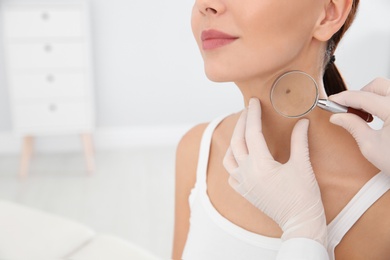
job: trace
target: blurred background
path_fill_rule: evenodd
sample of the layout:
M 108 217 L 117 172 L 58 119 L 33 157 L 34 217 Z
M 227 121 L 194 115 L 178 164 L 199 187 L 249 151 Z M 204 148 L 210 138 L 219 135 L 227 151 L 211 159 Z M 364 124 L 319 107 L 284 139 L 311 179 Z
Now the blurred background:
M 3 18 L 7 16 L 7 4 L 32 4 L 36 1 L 1 0 L 0 4 L 2 19 L 0 47 L 0 200 L 11 201 L 70 219 L 83 224 L 100 233 L 108 233 L 132 242 L 166 260 L 170 257 L 173 231 L 174 189 L 174 170 L 175 148 L 182 135 L 193 125 L 211 120 L 219 115 L 239 111 L 243 105 L 239 90 L 231 83 L 215 83 L 208 81 L 204 74 L 202 61 L 191 32 L 190 18 L 193 1 L 92 0 L 87 2 L 87 11 L 82 17 L 86 21 L 82 36 L 87 66 L 76 71 L 87 71 L 88 85 L 86 92 L 88 111 L 88 127 L 53 133 L 47 133 L 36 130 L 30 133 L 26 129 L 17 132 L 14 126 L 18 116 L 15 112 L 15 93 L 10 82 L 12 66 L 7 50 L 11 50 L 10 44 L 21 44 L 19 39 L 9 39 L 10 23 L 4 23 Z M 357 19 L 344 38 L 336 54 L 336 63 L 351 89 L 359 89 L 376 77 L 390 77 L 390 2 L 386 0 L 362 1 Z M 23 141 L 24 136 L 34 136 L 33 150 L 28 169 L 28 176 L 22 179 L 20 175 Z M 95 170 L 89 173 L 88 158 L 85 141 L 79 136 L 87 132 L 92 138 L 95 152 L 91 154 Z M 77 3 L 82 1 L 49 0 L 45 3 Z M 27 73 L 24 67 L 16 73 Z M 377 120 L 372 126 L 381 126 Z M 38 42 L 34 38 L 27 43 Z M 53 70 L 59 72 L 61 68 Z

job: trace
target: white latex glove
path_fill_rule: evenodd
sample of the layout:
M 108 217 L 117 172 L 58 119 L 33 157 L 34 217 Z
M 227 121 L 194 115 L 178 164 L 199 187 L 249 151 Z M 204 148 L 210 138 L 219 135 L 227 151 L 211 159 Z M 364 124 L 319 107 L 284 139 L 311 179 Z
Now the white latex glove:
M 332 100 L 342 105 L 364 110 L 380 118 L 384 123 L 383 128 L 379 130 L 374 130 L 364 121 L 357 116 L 350 114 L 338 114 L 332 115 L 330 120 L 331 122 L 344 128 L 351 133 L 356 140 L 363 155 L 375 166 L 382 171 L 390 175 L 390 95 L 390 80 L 381 78 L 378 78 L 370 83 L 361 90 L 363 91 L 347 91 L 328 97 Z
M 238 121 L 233 134 L 230 146 L 224 158 L 224 166 L 230 175 L 229 182 L 232 187 L 256 207 L 273 219 L 283 230 L 282 240 L 293 238 L 307 238 L 312 239 L 326 246 L 327 230 L 325 215 L 318 184 L 314 175 L 309 156 L 307 133 L 309 122 L 306 118 L 301 120 L 295 126 L 292 135 L 290 160 L 284 164 L 275 161 L 270 153 L 262 133 L 261 110 L 259 99 L 251 98 L 249 108 L 243 111 Z

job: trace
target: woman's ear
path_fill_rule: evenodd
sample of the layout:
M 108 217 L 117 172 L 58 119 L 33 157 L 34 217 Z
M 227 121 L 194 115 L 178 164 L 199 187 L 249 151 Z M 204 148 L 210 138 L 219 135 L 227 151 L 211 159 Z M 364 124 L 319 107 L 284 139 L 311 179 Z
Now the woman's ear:
M 323 13 L 319 19 L 313 36 L 320 41 L 326 42 L 343 26 L 352 8 L 353 0 L 329 0 L 324 7 Z

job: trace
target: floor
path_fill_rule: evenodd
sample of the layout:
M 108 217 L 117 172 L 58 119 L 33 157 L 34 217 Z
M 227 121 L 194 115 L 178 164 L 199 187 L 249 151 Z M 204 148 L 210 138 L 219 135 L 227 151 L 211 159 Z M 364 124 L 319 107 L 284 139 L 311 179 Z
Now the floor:
M 10 200 L 62 216 L 82 223 L 100 233 L 112 234 L 133 242 L 147 249 L 156 255 L 166 259 L 170 258 L 173 231 L 174 193 L 174 169 L 175 147 L 137 147 L 132 149 L 116 151 L 98 151 L 96 155 L 96 162 L 97 168 L 95 174 L 87 177 L 82 152 L 48 154 L 35 154 L 32 163 L 29 177 L 25 180 L 18 179 L 19 155 L 0 155 L 0 199 Z

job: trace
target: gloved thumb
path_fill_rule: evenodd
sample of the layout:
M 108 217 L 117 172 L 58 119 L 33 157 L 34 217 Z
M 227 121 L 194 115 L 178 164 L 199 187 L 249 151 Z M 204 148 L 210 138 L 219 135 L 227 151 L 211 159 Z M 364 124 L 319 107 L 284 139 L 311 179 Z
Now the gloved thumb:
M 363 138 L 367 138 L 368 132 L 372 130 L 367 124 L 366 122 L 365 122 L 357 116 L 352 114 L 348 114 L 346 113 L 344 114 L 335 114 L 331 116 L 330 121 L 330 122 L 334 124 L 342 127 L 348 131 L 354 138 L 358 144 L 361 149 L 362 149 L 362 144 Z
M 308 137 L 308 135 L 309 119 L 300 119 L 296 124 L 293 130 L 291 140 L 291 153 L 290 160 L 294 160 L 293 161 L 302 159 L 307 160 L 309 159 Z

